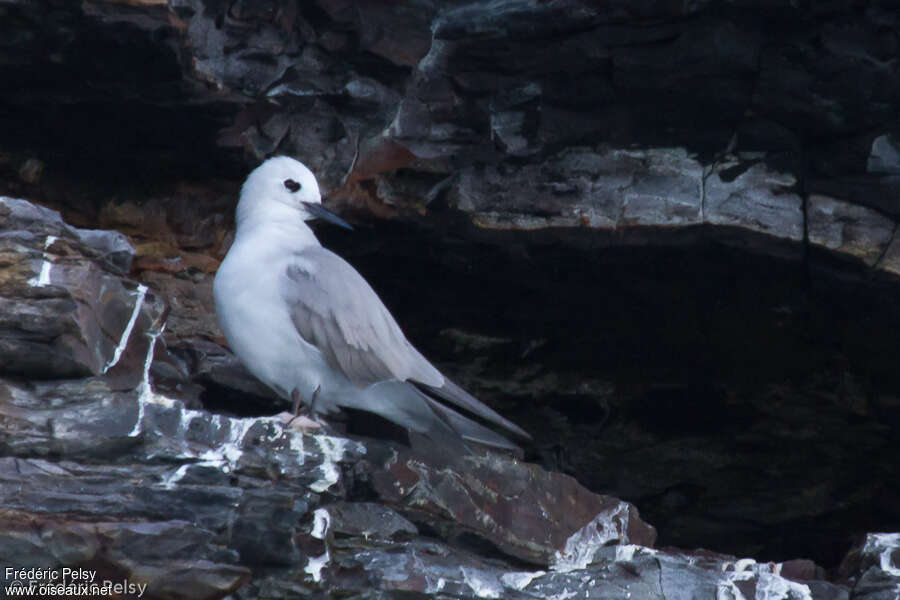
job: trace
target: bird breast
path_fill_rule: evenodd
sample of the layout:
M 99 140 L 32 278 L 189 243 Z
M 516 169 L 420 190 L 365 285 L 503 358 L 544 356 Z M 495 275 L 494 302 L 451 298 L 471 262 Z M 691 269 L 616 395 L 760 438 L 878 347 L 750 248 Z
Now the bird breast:
M 255 376 L 286 398 L 296 386 L 303 394 L 309 394 L 320 382 L 311 380 L 321 369 L 313 368 L 324 362 L 319 351 L 302 339 L 291 319 L 287 305 L 281 300 L 278 280 L 286 268 L 285 254 L 261 256 L 256 245 L 240 243 L 236 240 L 217 273 L 214 283 L 214 297 L 217 311 L 224 335 L 231 349 Z

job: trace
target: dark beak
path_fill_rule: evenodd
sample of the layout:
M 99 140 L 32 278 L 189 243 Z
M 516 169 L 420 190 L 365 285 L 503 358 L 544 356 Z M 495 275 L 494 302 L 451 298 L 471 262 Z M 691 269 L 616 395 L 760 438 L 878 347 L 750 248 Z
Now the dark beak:
M 352 226 L 344 220 L 320 204 L 309 202 L 303 202 L 306 209 L 312 216 L 322 219 L 350 230 L 354 230 Z

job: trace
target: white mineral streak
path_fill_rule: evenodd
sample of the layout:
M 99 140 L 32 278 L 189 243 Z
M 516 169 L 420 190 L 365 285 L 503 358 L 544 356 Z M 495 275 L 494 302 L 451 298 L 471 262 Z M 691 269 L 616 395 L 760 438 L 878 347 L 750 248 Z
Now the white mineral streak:
M 317 557 L 310 557 L 308 562 L 304 569 L 305 572 L 312 576 L 314 582 L 320 582 L 322 577 L 321 573 L 323 569 L 330 561 L 330 554 L 327 547 L 325 553 Z
M 105 365 L 102 372 L 105 373 L 112 367 L 117 364 L 126 348 L 129 339 L 138 317 L 148 290 L 147 285 L 139 284 L 135 292 L 136 296 L 135 303 L 129 319 L 123 331 L 117 346 L 114 351 L 112 358 Z M 154 344 L 157 336 L 152 336 L 152 341 Z M 149 357 L 152 361 L 152 352 Z
M 135 424 L 127 436 L 132 437 L 138 436 L 141 432 L 147 402 L 156 401 L 158 395 L 153 392 L 150 380 L 150 370 L 154 354 L 155 346 L 158 339 L 162 334 L 165 328 L 164 322 L 159 329 L 159 330 L 147 333 L 150 340 L 147 352 L 144 359 L 142 378 L 138 386 L 138 413 Z M 172 401 L 166 398 L 165 400 L 171 403 Z M 147 293 L 145 287 L 143 294 Z M 129 326 L 133 327 L 133 323 Z
M 569 591 L 568 588 L 564 588 L 564 589 L 561 593 L 552 595 L 547 597 L 547 600 L 567 600 L 576 596 L 577 596 L 577 591 Z
M 50 282 L 50 275 L 53 264 L 50 258 L 49 249 L 58 238 L 53 235 L 48 235 L 46 238 L 42 258 L 42 265 L 38 277 L 29 279 L 29 284 L 36 287 L 42 287 L 48 285 Z
M 343 459 L 349 440 L 325 435 L 315 435 L 314 438 L 322 454 L 322 463 L 320 467 L 322 474 L 321 478 L 310 485 L 311 490 L 319 493 L 324 492 L 340 479 L 340 471 L 337 465 Z
M 878 554 L 879 560 L 879 566 L 882 571 L 890 576 L 900 578 L 900 566 L 894 564 L 892 558 L 893 554 L 900 546 L 900 533 L 876 533 L 872 534 L 868 534 L 863 549 L 863 554 Z M 895 600 L 900 600 L 900 582 L 899 580 L 894 590 L 895 596 Z
M 738 564 L 734 564 L 734 569 L 730 571 L 726 568 L 733 563 L 724 563 L 722 569 L 727 572 L 725 578 L 721 580 L 717 583 L 716 600 L 747 600 L 736 584 L 740 581 L 746 581 L 751 579 L 755 576 L 754 572 L 738 568 Z
M 146 381 L 140 399 L 140 419 L 143 419 L 145 406 L 149 403 L 160 405 L 178 412 L 178 430 L 174 436 L 183 440 L 195 419 L 210 423 L 215 432 L 225 432 L 224 439 L 214 447 L 201 451 L 196 450 L 194 446 L 184 443 L 177 458 L 191 461 L 178 467 L 161 481 L 162 486 L 171 489 L 195 466 L 216 468 L 226 473 L 232 472 L 237 466 L 244 452 L 244 439 L 254 425 L 270 429 L 271 433 L 262 438 L 275 443 L 282 437 L 286 445 L 285 450 L 292 453 L 299 465 L 303 465 L 307 457 L 304 441 L 305 433 L 284 427 L 284 421 L 279 416 L 267 417 L 234 418 L 185 408 L 183 403 L 152 392 Z M 344 457 L 351 441 L 347 439 L 324 435 L 310 435 L 320 450 L 314 456 L 321 459 L 320 469 L 321 477 L 310 485 L 310 489 L 318 493 L 325 491 L 340 479 L 340 471 L 337 465 Z M 323 508 L 315 512 L 313 535 L 326 531 L 331 518 Z M 365 452 L 365 447 L 358 443 L 355 448 L 357 452 Z M 140 421 L 136 426 L 136 431 L 140 431 Z
M 756 588 L 755 600 L 813 600 L 810 588 L 805 584 L 792 581 L 773 573 L 760 572 Z
M 164 489 L 174 489 L 176 485 L 186 474 L 192 463 L 187 463 L 180 466 L 174 471 L 162 479 L 161 484 Z
M 610 542 L 615 540 L 628 541 L 626 533 L 629 514 L 629 506 L 621 501 L 613 510 L 597 514 L 593 520 L 571 535 L 567 540 L 562 551 L 556 550 L 551 568 L 556 571 L 563 572 L 586 568 L 592 561 L 597 550 Z
M 192 461 L 180 466 L 162 481 L 163 486 L 170 489 L 187 474 L 190 468 L 196 466 L 216 468 L 226 473 L 232 472 L 236 467 L 244 452 L 243 441 L 250 429 L 257 424 L 279 428 L 282 423 L 277 417 L 235 418 L 185 408 L 181 402 L 151 392 L 142 402 L 142 407 L 147 403 L 157 404 L 179 411 L 179 422 L 176 437 L 183 440 L 185 435 L 194 420 L 209 421 L 215 430 L 227 432 L 222 441 L 214 447 L 200 452 L 193 449 L 185 442 L 177 458 Z M 302 442 L 300 442 L 297 458 L 301 465 L 304 458 L 302 451 Z M 298 447 L 292 438 L 288 447 L 295 451 Z
M 214 447 L 201 452 L 184 442 L 177 458 L 192 461 L 180 465 L 159 482 L 164 488 L 171 489 L 184 478 L 193 466 L 213 467 L 227 473 L 233 471 L 242 457 L 244 438 L 252 427 L 258 424 L 271 430 L 268 440 L 273 443 L 280 437 L 286 436 L 288 448 L 295 454 L 298 464 L 305 464 L 304 433 L 284 428 L 284 422 L 279 417 L 233 418 L 185 408 L 182 402 L 154 392 L 151 384 L 150 373 L 156 341 L 165 329 L 164 323 L 158 331 L 149 333 L 150 341 L 144 361 L 142 379 L 138 386 L 138 415 L 129 436 L 134 437 L 141 433 L 147 405 L 155 404 L 178 412 L 179 424 L 176 436 L 183 440 L 194 419 L 210 422 L 217 432 L 225 431 L 224 439 Z M 340 479 L 339 461 L 343 460 L 351 440 L 324 435 L 313 435 L 314 439 L 321 453 L 321 477 L 310 485 L 310 489 L 321 494 Z M 148 288 L 140 285 L 135 308 L 119 345 L 124 348 L 140 309 L 140 305 Z M 309 573 L 316 579 L 328 560 L 327 555 L 312 559 L 307 567 Z M 365 447 L 357 443 L 356 451 L 365 452 Z
M 324 539 L 330 526 L 331 521 L 330 518 L 330 514 L 326 508 L 319 508 L 314 511 L 313 520 L 314 518 L 313 527 L 310 535 L 317 539 Z
M 737 586 L 737 582 L 750 580 L 757 578 L 753 600 L 813 600 L 810 588 L 805 584 L 788 580 L 780 575 L 782 563 L 771 563 L 759 564 L 753 559 L 745 558 L 734 562 L 726 562 L 722 564 L 722 569 L 725 573 L 725 578 L 718 582 L 716 600 L 748 600 Z
M 213 421 L 217 429 L 222 427 L 221 421 L 225 419 L 228 434 L 225 440 L 217 447 L 206 451 L 201 454 L 199 464 L 216 467 L 226 473 L 231 472 L 237 464 L 243 454 L 242 442 L 250 428 L 261 421 L 256 418 L 230 418 L 219 415 L 213 415 Z M 206 413 L 185 410 L 184 413 L 191 412 L 195 413 L 195 417 L 201 418 L 208 417 Z
M 286 436 L 287 446 L 295 456 L 298 464 L 304 464 L 306 456 L 304 452 L 303 434 L 283 427 L 283 421 L 278 417 L 260 417 L 234 418 L 185 408 L 181 402 L 156 394 L 145 401 L 165 406 L 179 411 L 179 424 L 176 436 L 183 439 L 194 419 L 209 421 L 216 431 L 227 431 L 225 438 L 213 448 L 198 453 L 185 443 L 178 458 L 193 461 L 180 466 L 162 482 L 165 487 L 171 488 L 186 475 L 190 468 L 196 466 L 216 468 L 226 473 L 233 471 L 237 466 L 243 454 L 244 439 L 254 425 L 271 428 L 272 432 L 266 439 L 275 441 L 282 436 Z M 326 531 L 330 518 L 323 508 L 316 511 L 316 519 L 324 518 L 328 521 L 324 524 Z M 313 535 L 315 535 L 319 521 L 315 521 Z
M 634 544 L 621 544 L 616 546 L 615 562 L 629 562 L 633 560 L 636 554 L 641 553 L 652 554 L 657 554 L 657 550 Z
M 285 435 L 289 436 L 289 446 L 296 454 L 298 458 L 298 464 L 304 464 L 305 460 L 305 455 L 304 436 L 298 433 L 285 431 Z
M 489 573 L 473 568 L 462 566 L 460 568 L 465 582 L 473 591 L 477 597 L 493 599 L 502 597 L 503 589 L 496 577 Z
M 519 572 L 509 572 L 501 575 L 500 579 L 504 586 L 521 591 L 530 584 L 533 580 L 546 574 L 546 572 L 541 570 L 532 572 L 527 571 Z
M 900 566 L 892 564 L 892 553 L 900 547 L 900 533 L 875 533 L 867 535 L 863 550 L 863 554 L 878 554 L 879 558 L 879 566 L 881 570 L 890 575 L 896 577 L 900 577 Z
M 310 534 L 314 538 L 324 540 L 331 523 L 330 514 L 325 508 L 319 508 L 314 511 L 313 520 L 313 528 Z M 312 576 L 313 580 L 318 583 L 321 579 L 321 571 L 330 561 L 330 555 L 326 542 L 326 548 L 325 553 L 317 557 L 310 557 L 304 571 Z

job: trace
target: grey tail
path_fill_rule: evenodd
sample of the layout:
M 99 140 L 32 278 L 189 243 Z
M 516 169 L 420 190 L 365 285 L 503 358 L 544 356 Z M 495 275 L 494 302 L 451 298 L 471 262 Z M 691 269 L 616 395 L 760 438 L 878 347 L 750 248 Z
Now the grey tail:
M 489 422 L 501 427 L 521 438 L 527 440 L 533 439 L 528 433 L 484 404 L 460 387 L 445 377 L 445 384 L 440 387 L 434 387 L 414 382 L 413 383 L 429 393 L 435 396 L 484 419 Z M 460 418 L 466 418 L 451 410 L 453 414 Z M 441 407 L 450 411 L 445 405 Z M 467 419 L 471 423 L 475 423 Z
M 358 407 L 378 414 L 399 425 L 442 443 L 472 452 L 465 442 L 472 442 L 494 448 L 510 450 L 520 454 L 522 449 L 501 435 L 433 399 L 415 386 L 404 381 L 392 380 L 370 385 L 365 391 L 364 404 Z
M 464 416 L 450 408 L 429 397 L 423 393 L 422 395 L 437 418 L 446 427 L 452 430 L 459 438 L 493 448 L 513 451 L 520 455 L 521 448 L 494 431 Z

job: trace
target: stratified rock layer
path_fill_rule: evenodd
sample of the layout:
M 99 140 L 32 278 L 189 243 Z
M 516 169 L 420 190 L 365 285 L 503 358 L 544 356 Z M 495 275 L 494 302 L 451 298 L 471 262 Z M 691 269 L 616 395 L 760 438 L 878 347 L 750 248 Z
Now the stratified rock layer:
M 664 543 L 709 547 L 764 559 L 809 555 L 831 566 L 863 532 L 900 527 L 896 463 L 899 385 L 897 376 L 900 154 L 897 13 L 894 1 L 820 3 L 503 1 L 128 2 L 94 0 L 78 3 L 0 2 L 0 211 L 0 375 L 9 379 L 4 415 L 22 434 L 3 437 L 12 477 L 47 472 L 34 488 L 55 501 L 81 495 L 81 472 L 110 487 L 120 478 L 145 495 L 150 482 L 211 478 L 210 504 L 241 523 L 224 535 L 215 516 L 170 495 L 175 522 L 151 513 L 145 496 L 123 495 L 139 517 L 111 514 L 82 530 L 83 512 L 33 515 L 10 494 L 11 553 L 63 562 L 90 555 L 151 581 L 159 597 L 278 597 L 301 594 L 403 595 L 403 590 L 477 596 L 639 595 L 677 597 L 685 590 L 721 597 L 802 597 L 893 596 L 897 565 L 888 533 L 859 545 L 867 560 L 846 568 L 850 584 L 836 589 L 790 561 L 781 567 L 618 545 L 597 553 L 568 540 L 625 541 L 609 524 L 633 519 L 630 505 L 594 494 L 540 535 L 520 537 L 503 503 L 540 505 L 537 489 L 578 496 L 575 481 L 635 502 L 658 528 Z M 192 410 L 204 405 L 253 418 L 274 408 L 272 394 L 245 372 L 223 346 L 211 303 L 211 278 L 230 241 L 231 214 L 242 177 L 265 155 L 294 154 L 313 168 L 332 204 L 363 224 L 352 237 L 320 233 L 370 279 L 417 344 L 468 388 L 536 435 L 528 456 L 552 470 L 490 462 L 465 467 L 492 483 L 474 487 L 442 457 L 369 444 L 341 501 L 291 505 L 300 488 L 278 493 L 222 491 L 228 441 L 246 426 L 280 437 L 277 423 L 231 420 Z M 179 459 L 159 450 L 172 471 L 137 481 L 126 458 L 179 436 L 176 421 L 209 432 L 210 444 Z M 587 571 L 530 571 L 559 551 L 569 565 L 599 557 Z M 110 452 L 122 457 L 114 475 L 96 473 Z M 283 535 L 298 518 L 305 523 L 297 545 Z M 71 225 L 19 196 L 59 210 Z M 400 498 L 392 476 L 414 487 Z M 68 547 L 43 540 L 82 539 Z M 530 492 L 503 478 L 530 481 Z
M 162 305 L 143 284 L 127 280 L 134 251 L 126 237 L 119 232 L 79 229 L 65 224 L 58 213 L 20 199 L 0 197 L 0 227 L 4 232 L 0 245 L 0 343 L 0 362 L 5 372 L 16 372 L 38 378 L 97 375 L 115 368 L 140 372 L 141 355 L 133 351 L 123 357 L 133 331 L 145 330 L 162 316 Z
M 104 199 L 82 195 L 86 177 L 134 181 L 137 170 L 149 182 L 221 174 L 234 182 L 238 148 L 253 156 L 243 167 L 279 151 L 295 155 L 311 167 L 335 202 L 361 215 L 394 216 L 429 212 L 446 197 L 480 226 L 514 229 L 567 226 L 617 231 L 637 227 L 729 226 L 847 254 L 880 271 L 895 272 L 884 251 L 893 239 L 898 207 L 900 88 L 891 66 L 900 56 L 893 32 L 898 18 L 891 2 L 801 7 L 788 2 L 720 7 L 701 2 L 674 8 L 656 3 L 526 2 L 333 2 L 244 4 L 182 0 L 133 5 L 97 0 L 66 9 L 38 3 L 5 5 L 7 39 L 18 40 L 4 56 L 6 78 L 23 83 L 1 95 L 9 106 L 6 168 L 15 172 L 13 187 L 28 190 L 42 182 L 78 181 L 65 200 L 51 184 L 41 192 L 71 206 L 74 195 L 109 216 Z M 206 269 L 182 238 L 181 248 L 146 248 L 145 267 L 172 269 L 153 260 L 160 250 L 195 268 Z M 49 141 L 22 125 L 40 119 L 62 136 Z M 35 40 L 39 31 L 56 50 L 49 62 Z M 127 132 L 136 140 L 127 153 L 110 152 Z M 829 198 L 848 210 L 824 211 L 816 198 Z M 849 214 L 860 221 L 851 235 L 842 225 Z M 100 49 L 115 50 L 100 69 Z M 122 99 L 112 113 L 103 96 Z M 83 147 L 88 128 L 99 142 Z M 136 59 L 153 68 L 132 69 Z
M 495 454 L 448 455 L 445 448 L 414 438 L 412 449 L 372 440 L 361 442 L 325 431 L 310 433 L 293 430 L 282 417 L 231 417 L 186 407 L 183 401 L 154 392 L 151 376 L 155 356 L 164 365 L 178 363 L 164 349 L 156 350 L 164 328 L 165 309 L 157 302 L 158 310 L 141 320 L 142 304 L 136 304 L 115 357 L 143 353 L 143 359 L 118 365 L 82 379 L 46 379 L 70 376 L 64 364 L 29 380 L 0 379 L 0 545 L 18 569 L 86 569 L 103 579 L 146 586 L 148 599 L 271 598 L 288 594 L 375 597 L 405 592 L 466 597 L 611 597 L 676 598 L 686 593 L 702 596 L 845 599 L 851 587 L 824 582 L 821 570 L 807 561 L 763 565 L 723 555 L 652 549 L 657 534 L 628 502 L 590 492 L 570 477 Z M 57 213 L 6 197 L 12 241 L 48 237 L 51 230 L 63 238 L 94 242 L 68 254 L 67 269 L 93 268 L 101 275 L 87 282 L 111 280 L 121 286 L 120 265 L 107 249 L 129 248 L 116 235 L 75 230 L 61 221 Z M 893 564 L 897 534 L 872 535 L 844 572 L 857 593 L 879 595 L 886 585 L 900 585 L 900 571 Z M 19 293 L 18 304 L 44 306 L 30 288 L 54 285 L 70 291 L 69 270 L 52 273 L 60 259 L 8 290 Z M 27 263 L 35 251 L 23 243 L 10 252 L 12 265 Z M 6 333 L 10 347 L 30 334 L 21 327 Z M 29 583 L 14 574 L 4 584 Z M 141 299 L 153 293 L 142 285 Z
M 30 385 L 0 381 L 0 450 L 0 545 L 19 569 L 77 567 L 147 585 L 149 598 L 269 598 L 288 593 L 323 595 L 410 591 L 466 597 L 544 597 L 575 592 L 580 597 L 677 598 L 684 594 L 736 597 L 749 592 L 776 598 L 846 599 L 848 588 L 827 583 L 812 563 L 757 564 L 751 559 L 651 548 L 656 534 L 628 503 L 590 493 L 569 478 L 495 455 L 448 458 L 434 448 L 424 455 L 372 441 L 362 443 L 324 433 L 305 433 L 285 427 L 283 418 L 231 418 L 185 408 L 182 403 L 154 393 L 145 381 L 133 392 L 114 392 L 102 378 Z M 900 584 L 891 554 L 897 547 L 896 534 L 870 536 L 850 574 L 862 573 L 857 589 Z M 511 557 L 525 558 L 532 566 L 526 568 Z M 482 557 L 487 544 L 495 550 Z

